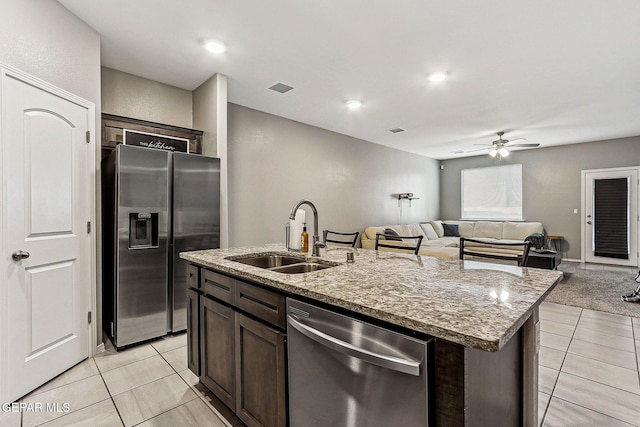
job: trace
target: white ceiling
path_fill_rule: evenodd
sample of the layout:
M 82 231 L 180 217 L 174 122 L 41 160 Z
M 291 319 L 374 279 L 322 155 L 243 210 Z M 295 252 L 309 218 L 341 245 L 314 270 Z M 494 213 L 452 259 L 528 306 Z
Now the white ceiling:
M 242 0 L 58 0 L 101 34 L 102 65 L 192 91 L 216 72 L 228 75 L 228 101 L 241 105 L 391 147 L 439 159 L 465 156 L 451 152 L 481 148 L 477 143 L 490 143 L 498 130 L 506 130 L 506 139 L 526 138 L 526 142 L 548 146 L 640 135 L 640 0 L 562 0 L 486 0 L 480 1 L 390 0 Z M 216 39 L 225 43 L 228 51 L 216 57 L 201 47 L 204 39 Z M 450 77 L 440 85 L 426 81 L 428 73 L 445 70 Z M 277 81 L 295 87 L 284 95 L 266 89 Z M 344 103 L 352 98 L 364 101 L 359 111 L 349 111 Z M 407 132 L 392 134 L 387 130 L 401 126 Z

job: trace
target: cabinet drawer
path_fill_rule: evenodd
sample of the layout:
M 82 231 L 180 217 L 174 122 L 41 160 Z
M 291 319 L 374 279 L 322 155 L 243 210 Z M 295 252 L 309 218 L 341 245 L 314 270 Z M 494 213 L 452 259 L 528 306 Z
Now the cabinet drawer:
M 276 293 L 248 284 L 241 282 L 237 282 L 235 289 L 235 299 L 234 303 L 238 308 L 280 328 L 286 329 L 286 318 L 285 297 Z
M 231 304 L 237 281 L 227 276 L 211 271 L 202 268 L 201 273 L 201 285 L 203 291 L 207 294 L 222 301 Z
M 200 283 L 198 275 L 199 271 L 199 269 L 197 266 L 189 264 L 187 267 L 187 288 L 192 288 L 196 289 L 200 288 Z

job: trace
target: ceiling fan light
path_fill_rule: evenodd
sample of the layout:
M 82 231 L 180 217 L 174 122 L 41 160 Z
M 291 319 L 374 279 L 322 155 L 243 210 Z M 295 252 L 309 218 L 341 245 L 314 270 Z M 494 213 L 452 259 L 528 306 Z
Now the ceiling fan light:
M 492 157 L 496 157 L 496 156 L 498 152 L 498 150 L 494 148 L 495 149 L 493 149 L 487 154 Z
M 502 147 L 501 147 L 498 151 L 501 157 L 507 157 L 509 156 L 509 152 L 506 148 Z

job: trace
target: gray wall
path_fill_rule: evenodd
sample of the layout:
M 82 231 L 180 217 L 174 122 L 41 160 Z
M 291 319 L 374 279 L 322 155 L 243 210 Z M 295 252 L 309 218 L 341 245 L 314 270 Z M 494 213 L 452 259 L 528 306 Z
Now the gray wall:
M 633 166 L 640 166 L 640 136 L 636 137 L 542 148 L 514 152 L 501 164 L 514 164 L 521 163 L 523 167 L 523 213 L 525 221 L 542 221 L 548 234 L 566 236 L 562 247 L 566 257 L 572 259 L 580 259 L 581 241 L 580 219 L 581 199 L 581 170 Z M 460 217 L 461 169 L 499 165 L 496 160 L 485 155 L 441 161 L 445 169 L 441 171 L 440 186 L 440 195 L 441 217 L 445 219 L 456 219 Z M 574 209 L 578 209 L 579 214 L 574 214 Z
M 106 113 L 187 128 L 192 128 L 192 92 L 113 69 L 102 67 L 102 111 Z
M 204 131 L 203 140 L 203 154 L 208 156 L 220 158 L 220 248 L 227 248 L 229 243 L 228 214 L 228 171 L 227 138 L 227 75 L 216 74 L 193 91 L 193 127 Z
M 309 199 L 318 209 L 320 231 L 325 228 L 337 231 L 362 231 L 366 226 L 416 222 L 436 218 L 439 212 L 438 197 L 438 162 L 432 159 L 392 149 L 233 104 L 228 105 L 229 212 L 230 246 L 284 241 L 284 232 L 290 209 L 299 199 Z M 403 201 L 401 209 L 391 194 L 411 191 L 421 200 L 414 200 L 410 209 L 407 201 Z M 313 226 L 313 217 L 308 209 L 307 220 L 310 232 Z
M 194 128 L 204 131 L 203 138 L 203 154 L 212 157 L 217 157 L 217 130 L 218 126 L 217 121 L 217 74 L 209 79 L 193 91 L 192 95 L 193 101 L 193 124 Z

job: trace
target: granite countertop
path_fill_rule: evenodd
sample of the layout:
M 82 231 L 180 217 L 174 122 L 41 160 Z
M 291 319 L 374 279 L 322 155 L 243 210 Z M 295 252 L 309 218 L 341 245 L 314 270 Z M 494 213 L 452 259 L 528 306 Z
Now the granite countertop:
M 362 249 L 355 249 L 355 263 L 346 263 L 346 253 L 350 248 L 329 246 L 321 251 L 320 262 L 334 262 L 335 267 L 303 274 L 284 274 L 236 262 L 225 258 L 247 256 L 258 253 L 297 254 L 288 252 L 281 243 L 223 249 L 217 249 L 180 253 L 181 257 L 193 263 L 249 280 L 292 294 L 306 297 L 469 347 L 496 352 L 505 345 L 562 277 L 562 272 L 466 260 L 455 260 Z

